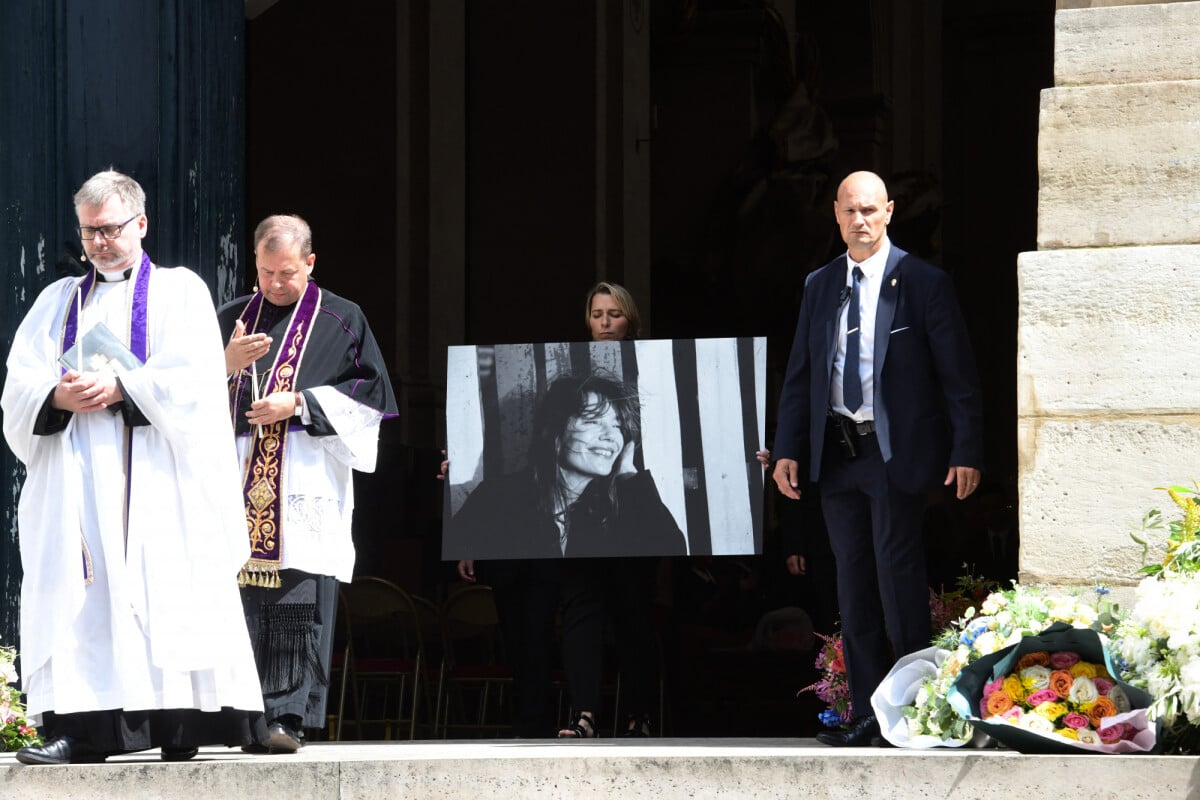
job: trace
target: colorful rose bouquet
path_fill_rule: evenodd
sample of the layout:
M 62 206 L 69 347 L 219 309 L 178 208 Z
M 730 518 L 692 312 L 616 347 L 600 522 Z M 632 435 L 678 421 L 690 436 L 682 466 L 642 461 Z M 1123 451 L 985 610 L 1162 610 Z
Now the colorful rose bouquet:
M 949 702 L 962 716 L 999 741 L 1027 753 L 1101 752 L 1120 753 L 1152 752 L 1157 746 L 1157 728 L 1147 713 L 1150 695 L 1113 677 L 1103 637 L 1095 631 L 1056 623 L 1038 635 L 1026 636 L 1016 645 L 982 658 L 963 669 L 950 691 Z
M 24 746 L 40 744 L 41 740 L 36 729 L 26 719 L 24 703 L 20 692 L 15 685 L 18 680 L 18 675 L 15 667 L 16 651 L 12 648 L 0 646 L 0 677 L 3 681 L 0 691 L 0 750 L 9 752 L 17 750 Z
M 1132 739 L 1137 731 L 1131 723 L 1106 723 L 1107 719 L 1132 710 L 1128 695 L 1113 679 L 1104 664 L 1083 661 L 1078 653 L 1068 650 L 1054 652 L 1032 651 L 1019 658 L 1015 671 L 984 685 L 978 716 L 986 721 L 1020 725 L 1039 732 L 1052 733 L 1087 744 L 1113 744 L 1119 741 Z
M 1108 591 L 1100 586 L 1091 592 L 1059 593 L 1014 583 L 1012 588 L 989 593 L 976 608 L 970 607 L 935 638 L 934 647 L 900 660 L 872 696 L 872 705 L 881 722 L 882 733 L 892 744 L 903 747 L 961 746 L 973 741 L 981 741 L 971 726 L 948 702 L 949 691 L 963 668 L 981 658 L 1018 643 L 1026 636 L 1039 633 L 1055 622 L 1063 622 L 1072 627 L 1106 629 L 1114 624 L 1115 608 L 1107 601 Z

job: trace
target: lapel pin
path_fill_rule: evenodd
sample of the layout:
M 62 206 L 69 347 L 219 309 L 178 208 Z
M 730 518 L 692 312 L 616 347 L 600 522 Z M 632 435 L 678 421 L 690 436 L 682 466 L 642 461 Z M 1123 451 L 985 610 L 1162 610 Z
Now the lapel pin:
M 891 286 L 894 287 L 897 285 L 897 279 L 893 277 L 891 280 Z

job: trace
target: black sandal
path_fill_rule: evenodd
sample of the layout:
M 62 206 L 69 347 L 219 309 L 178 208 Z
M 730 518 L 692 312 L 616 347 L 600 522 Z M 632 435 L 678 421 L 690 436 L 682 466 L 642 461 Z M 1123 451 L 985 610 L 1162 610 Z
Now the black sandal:
M 628 738 L 649 738 L 651 735 L 651 722 L 648 714 L 628 716 L 626 730 L 622 732 L 621 736 Z
M 558 738 L 595 738 L 597 735 L 594 719 L 590 713 L 586 712 L 580 712 L 575 717 L 568 728 L 558 731 Z

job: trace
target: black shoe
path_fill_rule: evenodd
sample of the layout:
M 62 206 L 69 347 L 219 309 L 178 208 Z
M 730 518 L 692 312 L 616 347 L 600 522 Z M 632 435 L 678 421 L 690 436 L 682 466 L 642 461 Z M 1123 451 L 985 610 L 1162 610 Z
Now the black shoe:
M 875 715 L 869 715 L 855 720 L 848 729 L 836 731 L 821 731 L 816 734 L 816 739 L 824 744 L 835 747 L 862 747 L 873 746 L 874 740 L 879 739 L 882 735 Z
M 179 762 L 191 760 L 198 754 L 198 748 L 189 748 L 165 746 L 161 748 L 161 759 L 166 762 Z
M 266 754 L 270 752 L 269 748 L 266 745 L 258 743 L 252 743 L 241 747 L 242 752 L 250 754 Z
M 57 736 L 39 746 L 26 746 L 17 751 L 16 758 L 19 762 L 30 765 L 49 765 L 95 763 L 102 763 L 106 756 L 84 740 L 68 736 Z
M 295 753 L 302 745 L 302 736 L 298 731 L 281 720 L 277 720 L 269 726 L 266 744 L 271 754 L 286 754 Z
M 627 719 L 627 726 L 625 730 L 621 732 L 620 736 L 626 738 L 649 738 L 652 734 L 652 730 L 649 715 L 637 715 L 631 716 Z

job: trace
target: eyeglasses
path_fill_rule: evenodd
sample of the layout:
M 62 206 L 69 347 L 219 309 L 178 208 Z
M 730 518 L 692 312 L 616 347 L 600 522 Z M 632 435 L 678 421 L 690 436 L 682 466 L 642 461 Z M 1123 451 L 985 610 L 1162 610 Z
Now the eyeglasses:
M 86 226 L 80 226 L 76 228 L 81 240 L 93 240 L 98 232 L 107 240 L 112 240 L 117 238 L 121 235 L 123 228 L 133 221 L 138 218 L 142 214 L 136 214 L 122 223 L 114 225 L 105 225 L 96 227 Z

